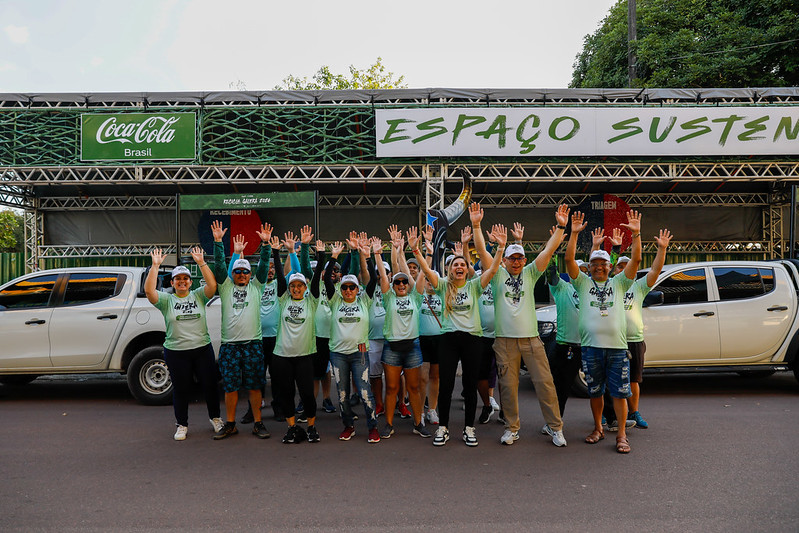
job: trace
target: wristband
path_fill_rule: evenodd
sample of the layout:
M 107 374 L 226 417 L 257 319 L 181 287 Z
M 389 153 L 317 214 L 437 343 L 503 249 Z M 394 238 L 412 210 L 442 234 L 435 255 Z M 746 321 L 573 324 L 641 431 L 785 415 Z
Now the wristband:
M 640 237 L 640 231 L 639 233 L 633 234 L 632 234 L 631 238 L 635 238 Z
M 557 225 L 556 227 L 557 229 L 566 230 L 566 226 L 564 225 Z
M 200 268 L 205 267 L 203 266 L 207 266 L 207 263 L 203 263 L 202 265 L 196 265 Z

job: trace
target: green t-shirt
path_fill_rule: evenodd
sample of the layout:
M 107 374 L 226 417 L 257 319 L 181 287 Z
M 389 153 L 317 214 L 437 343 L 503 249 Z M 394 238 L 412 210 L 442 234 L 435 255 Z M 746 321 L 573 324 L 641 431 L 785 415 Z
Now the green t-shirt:
M 379 289 L 379 287 L 375 287 L 374 297 L 370 300 L 371 302 L 369 309 L 369 333 L 368 338 L 375 340 L 384 340 L 383 331 L 386 313 L 383 303 L 383 297 L 382 293 Z M 361 287 L 360 292 L 365 294 L 365 289 Z
M 535 261 L 524 267 L 518 277 L 511 276 L 504 266 L 499 268 L 496 274 L 491 281 L 491 285 L 494 297 L 495 323 L 495 337 L 512 338 L 528 338 L 538 336 L 538 328 L 535 308 L 534 287 L 537 280 L 542 274 L 536 267 Z
M 315 334 L 317 337 L 329 339 L 330 337 L 331 321 L 331 310 L 328 298 L 327 297 L 326 287 L 324 283 L 320 283 L 320 295 L 315 317 Z
M 419 333 L 423 336 L 434 336 L 441 335 L 442 331 L 440 321 L 443 325 L 443 311 L 442 302 L 437 294 L 420 294 L 414 289 L 412 293 L 419 303 Z
M 634 282 L 622 273 L 602 283 L 596 282 L 584 273 L 580 272 L 578 277 L 571 281 L 579 296 L 579 327 L 582 347 L 587 347 L 611 349 L 627 349 L 626 328 L 626 315 L 624 309 L 624 294 Z M 606 316 L 603 316 L 601 307 L 605 308 Z
M 277 328 L 279 309 L 277 297 L 277 281 L 273 279 L 272 281 L 265 284 L 263 290 L 260 307 L 260 314 L 262 334 L 263 337 L 275 337 L 277 333 Z
M 436 291 L 444 306 L 442 326 L 442 332 L 461 331 L 477 336 L 482 336 L 482 328 L 479 310 L 479 299 L 483 291 L 479 275 L 467 281 L 465 285 L 457 290 L 453 300 L 451 313 L 446 311 L 446 292 L 449 281 L 443 277 L 439 277 L 438 285 Z
M 205 305 L 209 299 L 205 296 L 204 287 L 200 287 L 190 292 L 186 297 L 181 298 L 174 294 L 158 291 L 158 300 L 155 306 L 164 316 L 166 331 L 166 338 L 163 344 L 168 350 L 190 350 L 205 346 L 211 342 L 207 327 Z
M 624 299 L 624 307 L 626 314 L 626 330 L 627 342 L 640 342 L 644 341 L 644 328 L 642 314 L 642 306 L 644 298 L 651 290 L 647 282 L 647 276 L 643 276 L 635 281 L 625 294 Z
M 316 344 L 314 326 L 315 313 L 318 306 L 318 301 L 310 292 L 306 292 L 302 300 L 293 300 L 288 289 L 278 300 L 280 310 L 274 354 L 285 357 L 298 357 L 312 354 L 316 352 Z
M 222 327 L 222 343 L 243 342 L 262 339 L 260 311 L 263 285 L 253 276 L 245 287 L 237 286 L 230 278 L 226 278 L 224 282 L 218 286 L 221 303 Z
M 345 354 L 349 354 L 359 351 L 358 344 L 368 344 L 369 338 L 369 310 L 372 300 L 363 292 L 358 294 L 354 302 L 346 303 L 340 294 L 336 293 L 330 301 L 331 317 L 330 342 L 330 351 Z
M 386 314 L 383 331 L 384 339 L 392 341 L 411 339 L 416 339 L 419 335 L 419 307 L 420 299 L 413 296 L 412 289 L 407 296 L 401 297 L 396 295 L 392 288 L 387 293 L 383 294 L 383 304 Z
M 479 309 L 482 328 L 483 336 L 490 338 L 495 338 L 495 316 L 493 292 L 490 282 L 483 291 L 479 299 Z
M 558 282 L 556 286 L 549 285 L 550 291 L 555 301 L 557 314 L 557 331 L 556 342 L 563 344 L 580 344 L 579 319 L 578 315 L 579 305 L 579 296 L 572 284 L 558 277 Z

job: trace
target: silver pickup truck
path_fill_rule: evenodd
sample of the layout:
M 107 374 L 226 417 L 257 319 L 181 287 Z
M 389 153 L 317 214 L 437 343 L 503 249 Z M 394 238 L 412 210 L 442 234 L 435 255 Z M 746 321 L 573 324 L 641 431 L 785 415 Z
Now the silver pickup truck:
M 143 291 L 146 267 L 80 267 L 38 271 L 18 278 L 0 287 L 0 384 L 26 384 L 41 375 L 59 374 L 124 373 L 133 396 L 146 405 L 170 404 L 172 384 L 163 357 L 162 346 L 165 336 L 165 325 L 161 313 L 147 301 Z M 208 303 L 207 316 L 212 343 L 217 354 L 220 340 L 220 309 L 216 298 Z M 159 289 L 163 283 L 171 290 L 168 283 L 169 271 L 164 269 L 159 274 Z
M 647 347 L 645 373 L 702 372 L 736 372 L 745 376 L 766 376 L 778 371 L 792 370 L 799 381 L 799 302 L 799 260 L 739 261 L 732 260 L 666 265 L 645 300 L 643 308 L 644 336 Z M 546 345 L 553 346 L 557 326 L 555 305 L 537 308 L 539 330 Z M 639 277 L 648 271 L 641 270 Z

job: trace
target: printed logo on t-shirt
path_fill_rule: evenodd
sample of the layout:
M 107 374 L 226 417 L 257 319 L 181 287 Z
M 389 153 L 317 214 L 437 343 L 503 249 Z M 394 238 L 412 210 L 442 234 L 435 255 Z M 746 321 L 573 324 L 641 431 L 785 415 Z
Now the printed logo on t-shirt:
M 626 292 L 624 296 L 624 308 L 625 310 L 629 310 L 633 309 L 635 296 L 632 292 Z
M 360 311 L 360 306 L 356 303 L 348 304 L 343 302 L 337 310 L 338 319 L 339 323 L 356 323 L 361 321 L 361 317 L 357 315 Z
M 232 308 L 235 310 L 240 310 L 246 308 L 248 304 L 246 300 L 247 296 L 247 288 L 243 289 L 234 289 L 232 295 L 233 300 L 232 303 Z
M 471 309 L 471 304 L 467 303 L 469 295 L 465 292 L 457 292 L 454 298 L 454 301 L 452 307 L 453 311 L 467 311 Z
M 413 309 L 412 304 L 410 298 L 405 298 L 396 300 L 397 314 L 400 316 L 408 316 L 413 314 Z
M 183 302 L 176 302 L 173 308 L 176 315 L 176 320 L 183 321 L 187 321 L 200 319 L 202 315 L 193 312 L 199 307 L 196 301 L 185 301 Z
M 302 324 L 306 321 L 305 312 L 305 306 L 299 305 L 289 304 L 286 308 L 287 316 L 285 316 L 284 321 L 293 324 Z
M 482 293 L 482 297 L 480 301 L 481 301 L 482 305 L 488 307 L 493 307 L 494 303 L 494 299 L 492 290 L 489 284 Z
M 268 304 L 272 303 L 273 305 L 276 301 L 276 286 L 272 285 L 267 285 L 263 293 L 261 300 L 262 305 Z

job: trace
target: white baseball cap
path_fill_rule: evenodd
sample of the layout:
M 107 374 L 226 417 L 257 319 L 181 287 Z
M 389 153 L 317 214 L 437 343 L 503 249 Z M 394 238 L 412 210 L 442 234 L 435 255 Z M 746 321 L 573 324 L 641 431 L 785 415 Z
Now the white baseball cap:
M 404 279 L 409 280 L 409 277 L 406 273 L 402 272 L 397 272 L 392 278 L 392 283 L 397 280 L 400 279 Z
M 505 249 L 504 257 L 510 257 L 511 255 L 518 254 L 525 255 L 525 252 L 523 246 L 516 244 L 511 244 Z
M 626 256 L 623 256 L 619 257 L 616 263 L 617 264 L 628 263 L 632 260 L 628 257 Z
M 584 266 L 588 267 L 587 266 L 586 262 L 585 262 L 581 260 L 576 260 L 576 261 L 578 268 L 582 268 Z
M 232 270 L 239 269 L 239 268 L 244 269 L 251 271 L 251 267 L 250 263 L 247 259 L 241 258 L 239 258 L 233 263 Z
M 343 276 L 341 279 L 341 284 L 351 283 L 357 286 L 359 286 L 358 278 L 355 275 L 350 274 Z
M 589 263 L 595 259 L 599 259 L 610 262 L 610 256 L 606 251 L 602 250 L 594 250 L 590 255 L 589 259 Z
M 383 260 L 383 265 L 385 270 L 387 271 L 391 271 L 391 266 L 388 262 L 384 261 Z
M 298 281 L 306 285 L 307 287 L 307 282 L 306 278 L 302 273 L 296 272 L 289 277 L 288 284 L 290 285 L 293 281 Z
M 179 275 L 183 274 L 187 275 L 191 278 L 191 273 L 189 269 L 187 267 L 183 266 L 177 266 L 172 270 L 171 277 L 174 278 Z

